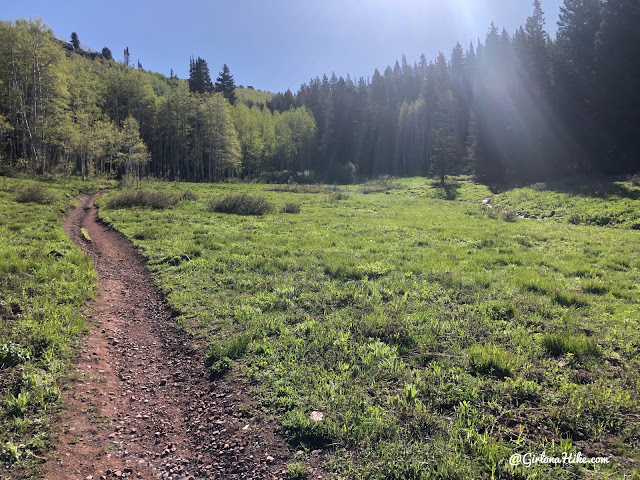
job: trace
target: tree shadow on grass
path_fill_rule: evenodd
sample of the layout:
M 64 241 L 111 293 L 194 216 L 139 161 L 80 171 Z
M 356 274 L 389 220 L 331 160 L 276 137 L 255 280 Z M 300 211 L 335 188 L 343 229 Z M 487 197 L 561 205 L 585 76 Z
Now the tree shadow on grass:
M 461 182 L 446 182 L 443 187 L 440 182 L 434 182 L 431 186 L 436 192 L 436 198 L 447 200 L 454 200 L 458 198 L 461 185 Z

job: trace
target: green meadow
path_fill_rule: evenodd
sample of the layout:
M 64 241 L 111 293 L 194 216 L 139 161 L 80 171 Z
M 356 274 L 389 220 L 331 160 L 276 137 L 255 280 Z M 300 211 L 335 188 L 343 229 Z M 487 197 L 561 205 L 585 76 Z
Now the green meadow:
M 68 179 L 40 181 L 0 177 L 0 469 L 10 468 L 17 478 L 29 477 L 48 443 L 50 414 L 59 397 L 59 379 L 65 372 L 76 351 L 76 339 L 88 329 L 82 314 L 86 301 L 92 297 L 95 289 L 95 273 L 89 258 L 76 249 L 62 228 L 62 221 L 69 208 L 82 194 L 97 191 L 99 183 Z
M 212 376 L 237 375 L 250 383 L 261 408 L 277 417 L 295 450 L 326 450 L 326 468 L 345 478 L 419 479 L 518 478 L 637 478 L 640 432 L 640 332 L 640 233 L 633 229 L 640 210 L 640 188 L 624 182 L 608 186 L 624 193 L 602 197 L 589 191 L 554 192 L 536 187 L 493 194 L 485 187 L 464 179 L 451 180 L 445 189 L 424 178 L 388 179 L 345 187 L 286 185 L 145 183 L 136 198 L 154 197 L 154 208 L 129 205 L 118 189 L 100 198 L 102 219 L 129 237 L 148 260 L 149 267 L 183 328 L 204 338 Z M 530 452 L 562 457 L 563 452 L 611 458 L 608 465 L 509 465 L 510 455 Z M 518 218 L 513 212 L 547 208 L 552 202 L 557 215 L 543 220 Z M 621 222 L 569 221 L 620 210 Z M 92 274 L 85 260 L 78 260 L 87 278 Z M 296 461 L 289 470 L 302 474 L 304 467 Z M 480 204 L 490 196 L 493 209 Z M 568 205 L 558 195 L 572 197 Z M 158 203 L 158 194 L 170 200 Z

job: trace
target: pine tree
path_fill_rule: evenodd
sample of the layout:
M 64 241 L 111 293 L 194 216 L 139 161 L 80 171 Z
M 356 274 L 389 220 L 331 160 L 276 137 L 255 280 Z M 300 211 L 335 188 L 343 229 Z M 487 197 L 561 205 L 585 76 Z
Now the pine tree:
M 236 99 L 234 78 L 230 73 L 228 66 L 224 64 L 221 72 L 216 80 L 215 87 L 215 92 L 221 92 L 223 95 L 229 102 L 232 106 L 234 104 Z
M 101 52 L 103 56 L 106 60 L 113 60 L 112 53 L 110 49 L 109 48 L 105 46 L 102 50 Z
M 128 48 L 127 46 L 124 50 L 124 65 L 128 67 L 130 63 L 130 53 Z
M 70 42 L 73 48 L 73 49 L 78 51 L 81 50 L 79 38 L 77 33 L 76 32 L 72 32 L 71 37 L 71 42 Z
M 203 58 L 199 57 L 195 60 L 192 56 L 190 60 L 189 76 L 188 83 L 190 92 L 207 93 L 212 91 L 213 87 L 207 63 Z

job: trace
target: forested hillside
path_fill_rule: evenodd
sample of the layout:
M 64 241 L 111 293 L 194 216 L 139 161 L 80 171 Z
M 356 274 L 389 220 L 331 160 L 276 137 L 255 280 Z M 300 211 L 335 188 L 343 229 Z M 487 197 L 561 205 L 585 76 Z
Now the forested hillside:
M 124 49 L 124 62 L 115 61 L 107 46 L 100 54 L 83 50 L 76 33 L 69 43 L 57 40 L 42 23 L 22 20 L 0 24 L 0 161 L 3 169 L 42 172 L 79 172 L 88 177 L 96 172 L 120 175 L 127 171 L 174 179 L 212 181 L 231 176 L 252 176 L 271 171 L 312 172 L 307 178 L 345 182 L 386 173 L 397 175 L 471 173 L 488 182 L 529 182 L 563 175 L 636 173 L 640 168 L 640 36 L 640 4 L 633 0 L 564 0 L 556 37 L 552 39 L 545 29 L 545 17 L 539 0 L 535 0 L 532 14 L 516 32 L 507 32 L 492 23 L 485 38 L 467 48 L 457 43 L 448 58 L 443 52 L 432 62 L 423 56 L 412 65 L 404 58 L 381 73 L 376 68 L 371 79 L 325 76 L 303 84 L 295 95 L 291 90 L 274 95 L 249 89 L 238 94 L 226 64 L 214 84 L 205 60 L 191 58 L 189 80 L 144 71 L 140 62 L 131 67 L 129 48 Z

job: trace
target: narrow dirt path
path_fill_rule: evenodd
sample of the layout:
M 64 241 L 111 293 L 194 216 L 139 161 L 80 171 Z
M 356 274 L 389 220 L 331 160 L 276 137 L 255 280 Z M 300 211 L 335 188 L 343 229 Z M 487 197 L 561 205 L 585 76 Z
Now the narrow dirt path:
M 65 228 L 74 243 L 92 258 L 98 273 L 98 295 L 92 303 L 89 321 L 92 327 L 62 395 L 65 407 L 57 422 L 53 448 L 43 468 L 44 477 L 51 480 L 129 478 L 189 479 L 194 478 L 282 478 L 288 454 L 287 444 L 277 433 L 277 426 L 255 408 L 243 383 L 229 375 L 214 382 L 208 379 L 203 355 L 193 348 L 196 339 L 173 327 L 173 321 L 141 258 L 129 240 L 99 222 L 94 201 L 100 193 L 83 200 L 68 218 Z M 88 230 L 91 242 L 83 237 L 80 228 Z

